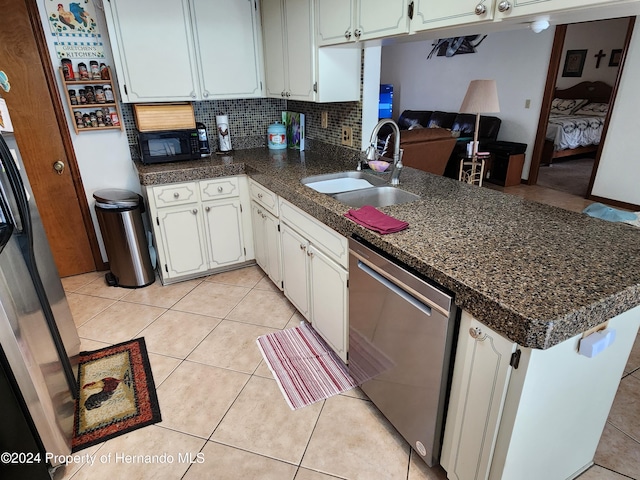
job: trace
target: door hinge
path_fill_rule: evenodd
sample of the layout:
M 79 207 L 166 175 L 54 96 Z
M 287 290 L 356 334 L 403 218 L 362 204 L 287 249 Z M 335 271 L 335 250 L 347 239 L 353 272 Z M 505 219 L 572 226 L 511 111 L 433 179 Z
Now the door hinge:
M 346 285 L 347 290 L 349 287 L 349 281 L 347 278 Z
M 243 211 L 243 209 L 242 204 L 239 205 L 240 209 L 241 214 Z
M 246 255 L 246 248 L 243 247 L 244 255 L 245 257 Z
M 168 274 L 168 267 L 166 263 L 164 264 L 165 268 L 165 270 Z
M 277 231 L 280 232 L 281 231 L 280 224 L 278 224 L 277 227 Z
M 313 86 L 313 90 L 316 94 L 318 91 L 318 84 L 316 81 Z
M 128 95 L 128 92 L 126 84 L 124 84 L 123 87 L 126 95 Z
M 281 281 L 281 287 L 284 291 L 284 281 Z
M 159 219 L 159 217 L 156 217 L 156 222 L 158 226 L 160 226 Z
M 263 84 L 261 80 L 260 83 L 260 90 L 263 91 Z
M 521 355 L 521 351 L 520 349 L 516 349 L 516 351 L 512 353 L 511 357 L 510 364 L 514 369 L 518 368 Z
M 408 6 L 408 16 L 411 21 L 413 19 L 414 9 L 414 3 L 415 2 L 411 1 Z

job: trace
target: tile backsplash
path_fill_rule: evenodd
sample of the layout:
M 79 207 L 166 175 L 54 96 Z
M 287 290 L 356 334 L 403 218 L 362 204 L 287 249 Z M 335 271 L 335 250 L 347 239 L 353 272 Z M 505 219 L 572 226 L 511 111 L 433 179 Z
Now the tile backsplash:
M 212 151 L 217 150 L 217 142 L 215 115 L 228 114 L 232 148 L 237 149 L 246 149 L 265 145 L 267 127 L 274 122 L 280 120 L 282 111 L 287 110 L 305 113 L 305 125 L 306 139 L 341 146 L 341 125 L 351 126 L 353 133 L 353 150 L 360 150 L 362 106 L 360 102 L 324 103 L 317 103 L 268 98 L 257 98 L 193 102 L 196 121 L 204 123 L 207 129 L 209 141 Z M 122 104 L 122 115 L 130 146 L 137 151 L 137 139 L 132 104 Z M 321 115 L 324 110 L 328 115 L 328 125 L 326 129 L 321 128 Z

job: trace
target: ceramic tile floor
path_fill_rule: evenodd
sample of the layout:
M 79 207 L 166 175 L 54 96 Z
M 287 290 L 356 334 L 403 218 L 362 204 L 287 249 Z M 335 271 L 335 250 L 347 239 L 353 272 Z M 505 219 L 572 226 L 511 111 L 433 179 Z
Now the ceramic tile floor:
M 149 287 L 133 290 L 105 286 L 102 274 L 97 272 L 62 279 L 85 350 L 92 350 L 140 336 L 146 339 L 164 421 L 116 438 L 77 453 L 96 454 L 96 464 L 73 464 L 57 472 L 55 480 L 68 479 L 204 479 L 327 480 L 331 479 L 442 480 L 447 476 L 441 468 L 429 469 L 358 389 L 293 412 L 287 407 L 254 342 L 259 335 L 299 324 L 301 317 L 257 266 L 164 287 L 158 281 Z M 609 480 L 640 479 L 640 340 L 638 336 L 595 458 L 595 463 L 579 480 Z M 591 202 L 538 187 L 516 186 L 501 190 L 579 212 Z M 117 455 L 163 455 L 172 455 L 173 462 L 138 464 L 115 463 Z M 180 462 L 178 456 L 191 454 L 194 463 Z
M 56 479 L 90 480 L 123 478 L 142 479 L 272 479 L 276 480 L 381 479 L 439 480 L 447 478 L 441 468 L 431 470 L 419 459 L 413 458 L 410 448 L 358 389 L 293 412 L 287 406 L 255 343 L 257 336 L 300 324 L 302 318 L 256 265 L 255 266 L 163 287 L 159 281 L 148 287 L 133 290 L 106 286 L 102 274 L 97 272 L 62 279 L 84 350 L 93 350 L 141 336 L 145 338 L 159 398 L 163 421 L 79 452 L 97 455 L 96 464 L 74 464 L 57 472 Z M 115 461 L 116 455 L 163 455 L 173 455 L 174 463 L 127 464 Z M 178 455 L 191 454 L 195 463 L 180 463 Z

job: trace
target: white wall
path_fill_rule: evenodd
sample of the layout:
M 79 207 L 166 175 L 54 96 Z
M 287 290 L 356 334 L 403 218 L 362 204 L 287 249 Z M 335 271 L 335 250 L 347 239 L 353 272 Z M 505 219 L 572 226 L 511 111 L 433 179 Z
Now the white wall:
M 432 41 L 413 42 L 384 46 L 382 50 L 382 63 L 381 82 L 394 84 L 394 119 L 405 109 L 426 110 L 458 111 L 470 81 L 474 79 L 496 79 L 501 112 L 492 114 L 502 119 L 498 139 L 528 144 L 523 178 L 527 178 L 545 83 L 554 32 L 554 27 L 539 34 L 526 30 L 491 33 L 478 47 L 476 53 L 426 59 L 432 47 Z M 525 102 L 529 98 L 530 108 L 525 108 Z
M 107 130 L 100 132 L 91 132 L 75 133 L 72 122 L 73 117 L 68 110 L 65 101 L 66 91 L 60 79 L 56 76 L 61 97 L 65 105 L 66 117 L 79 169 L 100 247 L 103 260 L 107 259 L 94 208 L 93 192 L 106 188 L 121 188 L 137 192 L 141 190 L 136 171 L 132 162 L 127 138 L 124 130 Z M 57 68 L 60 64 L 53 42 L 45 8 L 45 0 L 38 0 L 42 23 L 53 66 Z M 109 44 L 109 39 L 103 11 L 96 8 L 98 27 L 103 37 L 105 57 L 104 63 L 112 67 L 112 73 L 114 73 L 112 55 Z
M 594 22 L 589 22 L 569 25 L 567 28 L 556 86 L 561 89 L 567 88 L 583 81 L 602 81 L 613 86 L 615 82 L 618 68 L 608 66 L 612 49 L 623 49 L 628 23 L 625 17 L 620 19 L 605 20 Z M 567 50 L 582 50 L 587 49 L 586 59 L 581 77 L 562 77 L 562 73 Z M 600 67 L 596 68 L 597 60 L 595 56 L 600 50 L 607 55 L 600 60 Z
M 640 97 L 638 93 L 638 85 L 640 81 L 640 33 L 636 24 L 624 67 L 613 112 L 610 121 L 609 127 L 592 193 L 593 195 L 633 204 L 640 205 L 640 156 L 637 145 L 638 131 L 638 113 L 640 109 Z

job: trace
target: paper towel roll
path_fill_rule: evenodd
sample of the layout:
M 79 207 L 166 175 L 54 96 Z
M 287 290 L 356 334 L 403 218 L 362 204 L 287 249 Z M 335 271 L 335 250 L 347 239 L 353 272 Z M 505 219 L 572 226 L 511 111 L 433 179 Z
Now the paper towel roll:
M 228 115 L 216 115 L 216 124 L 218 133 L 219 147 L 219 151 L 226 152 L 232 150 L 231 142 L 228 124 Z

